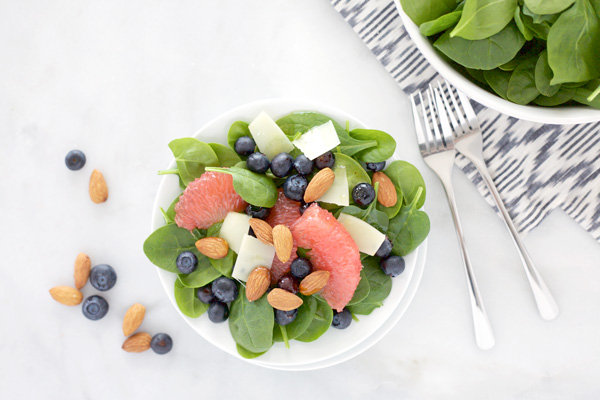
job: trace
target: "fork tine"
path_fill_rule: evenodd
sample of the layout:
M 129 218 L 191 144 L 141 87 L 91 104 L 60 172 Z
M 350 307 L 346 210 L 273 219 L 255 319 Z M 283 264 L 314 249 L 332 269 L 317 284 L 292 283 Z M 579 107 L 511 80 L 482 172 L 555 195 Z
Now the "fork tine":
M 437 150 L 437 145 L 436 147 L 435 139 L 431 131 L 431 126 L 430 128 L 428 116 L 425 106 L 425 103 L 423 98 L 421 92 L 419 92 L 419 97 L 423 115 L 423 119 L 425 128 L 425 132 L 426 142 L 428 146 L 429 151 Z
M 432 98 L 433 96 L 433 89 L 430 87 L 427 91 L 428 104 L 430 112 L 431 120 L 433 128 L 433 142 L 434 140 L 436 150 L 437 150 L 443 147 L 442 136 L 439 130 L 438 122 L 436 116 L 440 114 L 436 110 L 435 104 Z
M 444 84 L 442 81 L 438 81 L 438 88 L 446 110 L 449 116 L 452 127 L 453 132 L 457 137 L 462 127 L 458 123 L 457 119 L 455 118 L 454 113 L 447 99 L 445 92 Z M 450 91 L 450 88 L 447 89 Z
M 479 128 L 479 124 L 477 118 L 473 109 L 470 103 L 470 100 L 464 94 L 457 90 L 457 93 L 461 102 L 467 117 L 472 128 L 477 129 Z
M 456 109 L 456 113 L 458 116 L 463 132 L 468 132 L 470 129 L 470 127 L 465 118 L 464 119 L 463 111 L 459 106 L 455 96 L 454 97 L 454 92 L 452 86 L 446 81 L 445 80 L 455 111 Z
M 433 88 L 435 98 L 438 112 L 438 116 L 444 140 L 447 148 L 453 148 L 454 144 L 453 137 L 453 132 L 452 128 L 449 123 L 448 114 L 452 113 L 452 109 L 446 109 L 446 108 L 442 101 L 440 92 L 439 88 Z
M 421 117 L 419 116 L 418 109 L 416 105 L 414 100 L 415 94 L 412 94 L 410 97 L 414 122 L 418 145 L 422 153 L 425 152 L 429 152 L 429 148 L 427 140 L 425 138 L 423 128 L 421 122 Z

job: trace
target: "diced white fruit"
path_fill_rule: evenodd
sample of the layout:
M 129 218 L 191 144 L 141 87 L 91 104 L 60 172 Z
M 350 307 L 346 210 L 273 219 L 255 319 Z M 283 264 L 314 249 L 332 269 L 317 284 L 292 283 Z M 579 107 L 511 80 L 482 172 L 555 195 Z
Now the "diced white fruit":
M 359 251 L 372 256 L 376 253 L 385 239 L 385 235 L 364 221 L 348 214 L 341 213 L 338 220 L 345 228 L 358 246 Z
M 292 142 L 295 146 L 303 152 L 306 157 L 312 160 L 332 149 L 336 147 L 340 144 L 340 141 L 332 121 L 328 121 L 328 122 L 313 128 L 306 132 L 299 138 Z
M 219 235 L 220 237 L 228 242 L 230 248 L 235 252 L 239 254 L 243 238 L 248 232 L 250 227 L 249 223 L 250 217 L 249 215 L 235 212 L 229 212 L 223 222 Z
M 270 160 L 278 154 L 284 152 L 291 152 L 294 148 L 293 144 L 290 141 L 285 134 L 272 118 L 270 118 L 263 110 L 249 125 L 249 129 L 258 148 Z
M 336 165 L 333 170 L 335 177 L 334 181 L 332 185 L 317 201 L 319 201 L 336 204 L 342 206 L 349 206 L 349 193 L 347 175 L 345 166 L 341 165 Z
M 260 266 L 265 267 L 270 269 L 275 253 L 275 249 L 273 246 L 265 244 L 256 238 L 246 234 L 243 239 L 233 271 L 232 276 L 234 278 L 245 282 L 252 270 Z

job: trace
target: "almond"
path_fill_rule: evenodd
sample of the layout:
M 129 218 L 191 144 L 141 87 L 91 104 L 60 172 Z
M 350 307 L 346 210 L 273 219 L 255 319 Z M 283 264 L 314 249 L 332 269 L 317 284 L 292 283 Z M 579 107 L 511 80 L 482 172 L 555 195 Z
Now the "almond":
M 273 237 L 273 242 L 278 259 L 283 263 L 287 262 L 291 256 L 292 251 L 293 247 L 293 238 L 292 234 L 290 230 L 287 226 L 279 224 L 275 226 L 272 231 Z
M 90 273 L 91 267 L 91 261 L 89 257 L 84 253 L 79 253 L 76 258 L 74 266 L 74 275 L 75 287 L 80 290 L 86 283 L 88 279 Z
M 299 287 L 299 290 L 301 294 L 308 296 L 316 293 L 320 290 L 326 285 L 328 281 L 330 276 L 330 272 L 322 270 L 320 271 L 315 271 L 311 273 L 302 280 Z
M 304 202 L 309 203 L 314 201 L 321 197 L 330 188 L 334 181 L 335 175 L 333 171 L 329 168 L 325 168 L 321 170 L 312 178 L 307 187 L 304 194 Z
M 138 333 L 133 335 L 126 339 L 122 346 L 122 349 L 128 352 L 133 352 L 137 353 L 149 350 L 152 338 L 148 333 Z
M 94 169 L 91 175 L 89 183 L 89 194 L 92 201 L 97 204 L 105 202 L 108 198 L 108 190 L 106 182 L 101 172 L 96 169 Z
M 78 290 L 74 288 L 66 286 L 58 286 L 53 288 L 49 291 L 52 297 L 57 301 L 62 304 L 66 305 L 73 306 L 77 305 L 81 303 L 83 298 L 83 294 Z
M 227 241 L 221 238 L 217 237 L 208 237 L 199 240 L 195 243 L 197 250 L 202 254 L 210 258 L 215 259 L 219 259 L 223 258 L 227 255 L 229 248 Z
M 267 295 L 267 299 L 270 305 L 274 308 L 283 311 L 290 311 L 295 309 L 302 305 L 303 301 L 300 297 L 297 296 L 292 293 L 280 288 L 275 288 Z
M 372 180 L 374 186 L 376 182 L 379 183 L 377 199 L 380 204 L 386 207 L 393 207 L 397 202 L 397 194 L 395 186 L 388 176 L 383 172 L 379 171 L 374 173 Z
M 265 267 L 256 267 L 250 274 L 247 280 L 246 285 L 246 298 L 251 302 L 256 300 L 260 298 L 265 293 L 268 288 L 270 284 L 271 278 L 271 273 L 269 269 Z
M 134 332 L 141 324 L 144 318 L 145 314 L 145 307 L 137 302 L 129 308 L 126 313 L 123 320 L 122 330 L 124 335 L 128 336 Z
M 257 238 L 262 242 L 269 245 L 273 245 L 273 232 L 272 234 L 273 229 L 266 221 L 256 218 L 250 218 L 249 223 Z

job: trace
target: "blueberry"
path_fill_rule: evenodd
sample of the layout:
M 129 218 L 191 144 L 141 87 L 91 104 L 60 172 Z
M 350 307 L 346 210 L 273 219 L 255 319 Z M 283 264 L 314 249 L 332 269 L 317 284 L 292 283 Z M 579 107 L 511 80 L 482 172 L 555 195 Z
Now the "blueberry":
M 272 159 L 271 164 L 271 172 L 277 177 L 282 178 L 290 174 L 293 168 L 293 157 L 289 154 L 284 152 L 278 154 Z
M 330 151 L 328 151 L 315 159 L 314 162 L 315 165 L 318 169 L 331 168 L 334 166 L 335 162 L 335 158 L 334 154 Z
M 285 326 L 294 321 L 297 315 L 299 309 L 295 309 L 290 311 L 284 311 L 276 309 L 275 310 L 275 322 L 281 326 Z
M 299 207 L 299 211 L 301 215 L 303 215 L 304 211 L 313 204 L 313 202 L 307 203 L 306 203 L 303 201 L 302 201 L 300 206 Z
M 367 183 L 363 182 L 356 185 L 352 191 L 352 196 L 353 200 L 358 206 L 363 207 L 368 206 L 375 198 L 375 192 L 374 187 Z
M 247 136 L 242 136 L 236 140 L 234 145 L 234 149 L 236 153 L 242 156 L 248 156 L 254 152 L 256 146 L 255 142 L 251 137 Z
M 259 173 L 265 173 L 269 169 L 270 165 L 268 158 L 262 153 L 258 152 L 254 152 L 247 157 L 246 164 L 248 169 L 254 172 Z
M 381 245 L 380 247 L 375 254 L 375 255 L 379 257 L 384 258 L 388 257 L 391 253 L 392 248 L 393 246 L 391 241 L 387 236 L 384 241 Z
M 298 155 L 294 161 L 294 167 L 298 173 L 298 174 L 303 175 L 305 176 L 310 174 L 313 170 L 314 164 L 314 162 L 301 153 L 300 155 Z
M 307 179 L 303 176 L 295 174 L 288 177 L 285 181 L 283 185 L 283 191 L 286 197 L 292 200 L 299 201 L 303 201 L 305 191 L 308 185 Z
M 152 337 L 150 346 L 155 353 L 160 354 L 165 354 L 169 352 L 172 348 L 173 344 L 172 338 L 168 334 L 162 333 L 158 333 Z
M 98 320 L 102 318 L 107 314 L 109 307 L 108 302 L 102 297 L 98 295 L 92 295 L 84 300 L 82 304 L 82 309 L 83 315 L 87 318 L 91 320 Z
M 405 262 L 403 258 L 398 256 L 393 255 L 386 258 L 380 261 L 380 266 L 383 272 L 390 277 L 394 277 L 400 275 L 404 271 L 405 267 Z
M 68 169 L 75 171 L 83 168 L 86 162 L 86 156 L 82 151 L 78 150 L 72 150 L 67 153 L 65 159 L 65 163 Z
M 206 304 L 210 304 L 213 301 L 214 297 L 211 284 L 209 284 L 204 286 L 197 289 L 196 295 L 198 299 L 202 302 Z
M 383 162 L 371 163 L 366 163 L 366 169 L 370 171 L 376 172 L 381 171 L 385 168 L 386 163 L 384 160 Z
M 110 289 L 115 285 L 117 278 L 116 271 L 109 265 L 105 264 L 101 264 L 95 266 L 91 269 L 89 279 L 92 286 L 98 290 L 102 291 L 106 291 Z
M 228 317 L 229 311 L 227 304 L 219 301 L 215 301 L 210 304 L 207 312 L 210 320 L 214 323 L 220 323 L 226 321 Z
M 312 272 L 312 266 L 311 262 L 307 259 L 302 257 L 298 257 L 292 262 L 290 267 L 292 276 L 300 280 L 304 278 Z
M 345 329 L 351 324 L 352 320 L 352 315 L 348 309 L 344 308 L 342 312 L 338 312 L 333 309 L 333 317 L 331 327 L 339 329 Z
M 270 208 L 260 207 L 249 204 L 248 205 L 245 210 L 245 213 L 250 216 L 254 218 L 264 219 L 267 218 L 270 212 Z
M 238 294 L 238 289 L 236 284 L 234 280 L 223 276 L 218 278 L 212 282 L 212 292 L 216 299 L 222 302 L 231 302 L 235 300 Z
M 294 294 L 298 293 L 298 282 L 293 278 L 295 277 L 288 275 L 284 275 L 278 282 L 278 287 Z
M 198 262 L 196 255 L 190 251 L 186 251 L 179 254 L 176 260 L 176 266 L 179 272 L 183 274 L 188 274 L 196 270 Z
M 251 226 L 248 231 L 248 235 L 256 238 L 256 235 L 253 229 L 252 228 Z

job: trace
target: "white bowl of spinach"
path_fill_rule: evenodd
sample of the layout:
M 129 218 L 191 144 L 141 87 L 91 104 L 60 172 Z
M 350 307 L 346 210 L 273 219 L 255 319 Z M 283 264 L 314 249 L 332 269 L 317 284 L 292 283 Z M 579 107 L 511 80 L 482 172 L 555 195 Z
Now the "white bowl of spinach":
M 183 285 L 187 280 L 181 279 L 171 266 L 162 265 L 163 261 L 177 256 L 183 246 L 193 251 L 195 239 L 190 232 L 182 228 L 177 228 L 160 210 L 167 210 L 182 191 L 179 175 L 164 175 L 156 197 L 152 219 L 152 233 L 144 245 L 144 251 L 155 265 L 167 296 L 184 320 L 206 340 L 221 349 L 236 357 L 261 366 L 286 370 L 304 370 L 320 368 L 338 363 L 360 354 L 381 339 L 398 321 L 409 305 L 418 287 L 424 266 L 426 241 L 404 257 L 406 266 L 402 274 L 392 279 L 382 274 L 377 263 L 368 263 L 366 271 L 374 273 L 373 294 L 377 304 L 362 313 L 357 313 L 359 320 L 345 330 L 327 329 L 318 329 L 312 334 L 303 335 L 305 340 L 289 340 L 289 349 L 274 336 L 269 350 L 254 359 L 257 354 L 247 354 L 240 349 L 230 332 L 229 321 L 219 324 L 212 323 L 203 313 L 204 308 L 196 298 L 194 288 Z M 278 121 L 294 112 L 318 112 L 320 121 L 324 115 L 348 128 L 367 128 L 364 124 L 346 113 L 325 105 L 293 100 L 276 99 L 260 101 L 242 106 L 223 114 L 200 129 L 194 137 L 202 142 L 228 145 L 228 130 L 237 121 L 250 121 L 263 110 Z M 323 310 L 315 309 L 313 318 L 328 328 L 331 309 L 320 302 Z M 169 227 L 177 231 L 175 236 L 170 237 L 176 241 L 170 244 L 159 233 Z M 412 167 L 413 184 L 424 186 L 421 175 Z M 399 160 L 400 156 L 396 150 L 390 160 Z M 270 337 L 274 327 L 270 327 L 263 333 Z M 175 169 L 178 165 L 174 159 L 168 169 Z M 259 326 L 251 329 L 263 329 Z
M 418 48 L 434 68 L 453 85 L 473 99 L 484 105 L 513 117 L 543 123 L 566 124 L 600 121 L 600 57 L 598 53 L 600 38 L 600 1 L 593 0 L 395 0 L 406 29 Z

